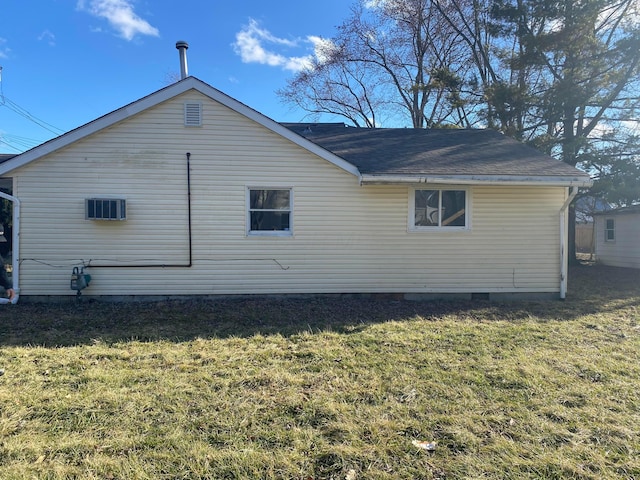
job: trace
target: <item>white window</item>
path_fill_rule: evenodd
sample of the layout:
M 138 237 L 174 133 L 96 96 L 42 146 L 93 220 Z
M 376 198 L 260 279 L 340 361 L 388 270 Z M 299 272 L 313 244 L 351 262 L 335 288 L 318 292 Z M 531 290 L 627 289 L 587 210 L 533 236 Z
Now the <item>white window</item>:
M 202 104 L 200 103 L 190 102 L 192 103 L 184 103 L 184 122 L 185 126 L 202 126 Z
M 409 229 L 415 231 L 440 229 L 441 230 L 463 230 L 469 228 L 469 222 L 468 193 L 466 189 L 441 189 L 437 188 L 421 189 L 415 188 L 410 196 L 410 208 Z
M 248 235 L 255 235 L 288 236 L 292 236 L 292 217 L 293 193 L 291 188 L 253 188 L 251 187 L 247 189 L 247 231 Z
M 615 223 L 614 219 L 606 219 L 605 232 L 605 242 L 611 242 L 615 241 Z
M 85 205 L 86 219 L 95 220 L 126 220 L 126 199 L 120 199 L 90 198 L 85 200 Z

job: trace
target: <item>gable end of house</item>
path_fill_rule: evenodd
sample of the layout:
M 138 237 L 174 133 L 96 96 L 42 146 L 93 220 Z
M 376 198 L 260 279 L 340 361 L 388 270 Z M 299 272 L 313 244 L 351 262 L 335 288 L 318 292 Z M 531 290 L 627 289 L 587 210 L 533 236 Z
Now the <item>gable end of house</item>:
M 202 94 L 253 121 L 333 164 L 339 168 L 359 178 L 361 177 L 358 168 L 349 162 L 286 128 L 275 121 L 209 85 L 195 77 L 190 76 L 90 122 L 16 156 L 7 156 L 0 164 L 0 176 L 65 147 L 102 130 L 134 116 L 159 104 L 191 90 L 195 90 Z M 185 106 L 185 124 L 195 126 L 195 122 L 199 120 L 192 106 L 189 110 L 188 116 Z

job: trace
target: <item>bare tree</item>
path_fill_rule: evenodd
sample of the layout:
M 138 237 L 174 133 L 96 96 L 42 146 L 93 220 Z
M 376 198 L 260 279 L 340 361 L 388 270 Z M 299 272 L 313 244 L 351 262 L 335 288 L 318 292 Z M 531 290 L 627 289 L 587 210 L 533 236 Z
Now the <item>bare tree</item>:
M 326 113 L 341 116 L 352 122 L 356 126 L 377 127 L 377 112 L 383 110 L 384 92 L 372 71 L 367 64 L 347 61 L 342 46 L 333 43 L 324 47 L 324 51 L 314 61 L 311 67 L 302 71 L 288 81 L 287 87 L 277 92 L 282 100 L 312 114 Z
M 329 113 L 341 115 L 357 125 L 373 127 L 389 122 L 404 123 L 408 120 L 413 128 L 448 123 L 470 126 L 473 117 L 469 113 L 463 79 L 466 75 L 469 65 L 455 30 L 430 5 L 429 0 L 388 0 L 375 3 L 359 0 L 353 8 L 351 16 L 339 27 L 337 35 L 312 67 L 296 75 L 279 94 L 286 101 L 312 113 Z

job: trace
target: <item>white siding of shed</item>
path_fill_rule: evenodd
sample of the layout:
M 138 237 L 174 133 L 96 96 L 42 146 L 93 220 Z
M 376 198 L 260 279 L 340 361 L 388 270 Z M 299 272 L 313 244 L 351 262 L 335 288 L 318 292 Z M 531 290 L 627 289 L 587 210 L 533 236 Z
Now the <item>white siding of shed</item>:
M 191 153 L 191 180 L 193 267 L 86 268 L 93 278 L 86 295 L 161 295 L 383 292 L 387 293 L 552 292 L 559 291 L 559 210 L 565 198 L 564 188 L 493 186 L 469 188 L 471 229 L 467 231 L 409 232 L 407 220 L 411 187 L 404 185 L 359 185 L 357 178 L 246 118 L 192 90 L 14 171 L 14 193 L 22 200 L 21 231 L 21 295 L 74 295 L 69 286 L 72 267 L 81 263 L 93 265 L 186 264 L 189 259 L 188 240 L 186 151 Z M 246 237 L 246 187 L 291 187 L 294 192 L 294 225 L 292 237 Z M 89 221 L 84 218 L 84 199 L 91 197 L 119 197 L 127 199 L 127 221 Z M 184 102 L 202 102 L 202 127 L 184 127 Z
M 599 215 L 595 217 L 595 248 L 596 260 L 605 265 L 621 267 L 640 268 L 640 214 L 619 214 L 617 215 Z M 606 219 L 614 219 L 615 225 L 615 241 L 605 241 Z

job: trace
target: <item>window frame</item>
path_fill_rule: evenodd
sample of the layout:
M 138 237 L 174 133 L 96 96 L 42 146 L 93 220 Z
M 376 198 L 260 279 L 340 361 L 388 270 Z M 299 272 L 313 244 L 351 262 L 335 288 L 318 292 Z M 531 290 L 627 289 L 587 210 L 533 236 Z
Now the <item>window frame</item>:
M 294 189 L 290 186 L 256 186 L 252 185 L 245 188 L 245 232 L 247 237 L 293 237 L 294 227 Z M 251 209 L 251 191 L 268 191 L 285 190 L 289 192 L 289 209 L 281 211 L 288 211 L 289 215 L 289 230 L 251 230 L 251 213 L 259 209 Z M 267 209 L 263 211 L 278 211 Z
M 604 225 L 604 238 L 605 242 L 610 243 L 615 242 L 615 218 L 605 218 Z M 609 227 L 609 222 L 611 222 L 612 227 Z
M 449 186 L 430 186 L 415 186 L 410 188 L 408 215 L 408 231 L 413 232 L 458 232 L 471 230 L 471 187 L 453 185 Z M 439 225 L 427 226 L 415 225 L 415 207 L 416 191 L 439 191 L 439 207 L 438 221 Z M 461 226 L 455 225 L 441 225 L 442 193 L 448 191 L 462 191 L 465 195 L 465 225 Z

